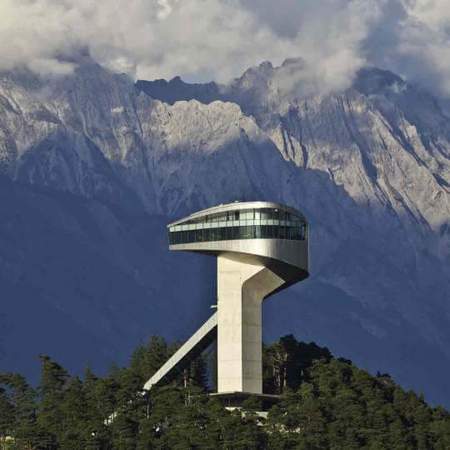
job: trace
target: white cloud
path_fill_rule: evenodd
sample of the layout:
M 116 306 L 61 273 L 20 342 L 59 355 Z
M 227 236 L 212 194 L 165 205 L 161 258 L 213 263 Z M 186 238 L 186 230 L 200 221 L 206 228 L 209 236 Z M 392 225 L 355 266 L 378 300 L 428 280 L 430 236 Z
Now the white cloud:
M 304 70 L 293 72 L 287 82 L 295 85 L 297 90 L 301 90 L 303 94 L 313 92 L 339 89 L 347 87 L 351 82 L 357 70 L 368 63 L 362 47 L 372 28 L 380 18 L 381 11 L 376 0 L 357 1 L 323 0 L 322 2 L 308 1 L 304 2 L 305 9 L 304 16 L 300 15 L 300 22 L 299 27 L 295 35 L 291 33 L 291 39 L 296 52 L 305 61 Z
M 170 0 L 157 0 L 157 3 L 160 8 L 157 14 L 157 18 L 161 20 L 165 19 L 166 18 L 170 15 L 173 10 L 172 4 L 171 4 Z
M 140 78 L 170 78 L 176 75 L 199 80 L 210 78 L 223 81 L 266 59 L 278 64 L 288 57 L 301 57 L 306 63 L 295 74 L 286 72 L 278 82 L 287 89 L 320 90 L 339 89 L 348 85 L 359 68 L 368 63 L 390 68 L 409 78 L 425 82 L 450 94 L 450 55 L 449 44 L 450 14 L 447 0 L 257 0 L 96 0 L 2 0 L 0 4 L 0 70 L 6 70 L 22 65 L 40 73 L 66 73 L 73 67 L 68 56 L 80 49 L 88 49 L 91 55 L 101 63 Z
M 135 71 L 137 77 L 171 77 L 180 73 L 194 78 L 210 73 L 222 80 L 263 59 L 273 58 L 280 59 L 285 50 L 292 51 L 290 43 L 279 37 L 267 26 L 258 22 L 253 14 L 233 3 L 217 0 L 101 0 L 94 2 L 87 0 L 3 0 L 0 4 L 0 69 L 8 69 L 22 64 L 32 68 L 39 67 L 40 72 L 48 64 L 49 71 L 59 70 L 58 65 L 61 58 L 78 48 L 88 48 L 92 56 L 108 66 L 129 71 Z
M 450 8 L 447 0 L 416 0 L 405 3 L 405 7 L 408 13 L 408 19 L 402 22 L 398 29 L 398 44 L 391 56 L 391 67 L 406 76 L 433 90 L 437 90 L 444 95 L 450 95 Z

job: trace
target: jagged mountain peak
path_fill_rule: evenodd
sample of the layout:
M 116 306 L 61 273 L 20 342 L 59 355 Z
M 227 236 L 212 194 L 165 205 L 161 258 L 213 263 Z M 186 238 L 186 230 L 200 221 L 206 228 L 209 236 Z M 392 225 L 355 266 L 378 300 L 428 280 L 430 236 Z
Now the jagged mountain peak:
M 206 104 L 216 100 L 222 99 L 221 89 L 220 86 L 213 82 L 207 83 L 187 83 L 182 80 L 181 77 L 176 77 L 168 81 L 161 79 L 153 81 L 138 80 L 136 83 L 136 87 L 139 92 L 143 92 L 151 97 L 167 103 L 172 104 L 180 100 L 186 100 L 186 101 L 194 99 Z
M 360 92 L 366 95 L 379 94 L 388 90 L 395 92 L 400 92 L 407 88 L 407 83 L 399 76 L 392 72 L 374 67 L 367 67 L 359 70 L 353 83 L 353 87 Z
M 245 80 L 249 80 L 253 81 L 258 79 L 259 80 L 265 80 L 270 78 L 277 69 L 270 61 L 262 61 L 259 65 L 248 68 L 240 77 L 238 77 L 231 81 L 230 85 L 236 84 Z
M 236 78 L 226 85 L 221 85 L 214 82 L 204 83 L 186 83 L 179 77 L 175 77 L 169 81 L 161 79 L 152 81 L 138 80 L 136 84 L 137 89 L 156 99 L 172 104 L 178 100 L 186 100 L 195 99 L 204 103 L 210 103 L 215 100 L 233 101 L 242 105 L 253 101 L 253 103 L 266 101 L 268 95 L 275 96 L 275 100 L 279 95 L 279 89 L 276 78 L 282 71 L 284 75 L 300 70 L 305 63 L 299 58 L 291 58 L 284 61 L 280 66 L 276 67 L 269 61 L 265 61 L 256 66 L 247 69 L 240 77 Z

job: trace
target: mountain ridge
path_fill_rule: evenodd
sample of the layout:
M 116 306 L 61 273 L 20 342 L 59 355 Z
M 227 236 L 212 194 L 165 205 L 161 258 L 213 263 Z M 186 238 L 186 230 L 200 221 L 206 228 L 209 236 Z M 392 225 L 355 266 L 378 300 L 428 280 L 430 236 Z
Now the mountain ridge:
M 322 94 L 290 95 L 283 80 L 293 76 L 289 86 L 301 85 L 301 64 L 293 59 L 280 68 L 265 63 L 248 71 L 228 86 L 230 96 L 206 104 L 196 99 L 166 102 L 151 97 L 126 76 L 113 73 L 88 60 L 71 75 L 57 79 L 38 80 L 29 75 L 3 74 L 0 82 L 0 158 L 11 181 L 7 188 L 14 191 L 16 184 L 27 187 L 23 208 L 30 211 L 30 200 L 40 188 L 65 199 L 78 198 L 87 206 L 64 209 L 64 199 L 53 208 L 53 228 L 64 231 L 76 244 L 80 238 L 68 223 L 96 223 L 97 234 L 83 237 L 93 256 L 91 270 L 106 266 L 101 278 L 85 281 L 82 253 L 67 263 L 68 283 L 54 287 L 51 277 L 38 284 L 49 305 L 57 305 L 91 335 L 95 330 L 95 319 L 89 326 L 83 322 L 91 303 L 96 306 L 94 317 L 107 317 L 105 326 L 117 330 L 121 343 L 112 331 L 105 334 L 106 344 L 89 337 L 90 345 L 100 353 L 109 345 L 116 360 L 149 334 L 161 334 L 174 309 L 187 325 L 170 324 L 169 338 L 186 337 L 207 314 L 209 304 L 214 303 L 213 264 L 209 259 L 188 255 L 169 255 L 165 240 L 165 223 L 192 211 L 226 201 L 259 199 L 280 201 L 298 208 L 310 219 L 312 230 L 312 278 L 302 286 L 294 286 L 265 306 L 266 340 L 289 332 L 322 343 L 369 369 L 391 372 L 403 385 L 421 390 L 433 401 L 450 401 L 450 392 L 437 367 L 450 368 L 449 334 L 450 310 L 448 302 L 450 287 L 445 268 L 450 262 L 450 124 L 432 96 L 411 86 L 395 75 L 372 68 L 360 73 L 353 86 L 342 92 Z M 18 248 L 7 257 L 4 249 L 0 265 L 4 273 L 21 272 L 35 284 L 48 263 L 43 248 L 35 256 L 36 266 L 26 265 L 16 255 L 33 251 Z M 107 313 L 109 300 L 95 301 L 99 289 L 124 276 L 139 318 L 127 338 L 127 326 L 120 317 L 127 309 L 126 293 L 115 287 L 109 294 L 115 313 Z M 11 223 L 32 240 L 40 238 L 24 227 L 19 216 L 7 219 L 5 211 L 0 215 L 2 247 L 8 242 Z M 54 271 L 64 258 L 50 232 L 45 233 Z M 85 363 L 82 349 L 71 355 L 55 355 L 70 368 Z M 186 90 L 179 79 L 180 92 L 171 92 L 173 97 L 195 95 L 205 98 L 200 84 Z M 2 365 L 25 371 L 6 350 Z M 15 332 L 28 332 L 13 320 L 13 306 L 5 314 Z M 73 332 L 61 335 L 61 342 L 74 342 Z M 15 291 L 7 301 L 12 305 L 22 296 Z M 360 348 L 358 339 L 368 344 L 366 355 Z M 99 368 L 108 365 L 108 357 L 100 357 Z M 36 201 L 45 210 L 47 203 L 39 195 Z M 32 357 L 21 343 L 17 350 Z M 175 282 L 173 273 L 186 275 Z

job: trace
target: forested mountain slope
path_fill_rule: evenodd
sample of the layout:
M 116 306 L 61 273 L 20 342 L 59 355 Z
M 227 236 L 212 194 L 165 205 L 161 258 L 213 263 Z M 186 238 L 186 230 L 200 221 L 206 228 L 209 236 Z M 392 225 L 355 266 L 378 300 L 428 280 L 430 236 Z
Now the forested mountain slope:
M 264 349 L 264 382 L 266 391 L 280 396 L 279 401 L 269 407 L 267 418 L 256 415 L 262 406 L 256 398 L 246 399 L 241 410 L 227 411 L 216 397 L 207 395 L 206 355 L 193 361 L 145 394 L 141 390 L 144 381 L 161 366 L 175 348 L 160 338 L 154 337 L 136 349 L 127 368 L 114 367 L 107 376 L 98 377 L 89 369 L 82 378 L 73 376 L 62 366 L 47 356 L 41 355 L 41 375 L 38 392 L 30 387 L 20 374 L 0 373 L 0 441 L 13 450 L 30 448 L 71 450 L 89 448 L 102 449 L 218 449 L 335 449 L 446 450 L 450 445 L 450 413 L 441 407 L 432 408 L 419 396 L 398 386 L 388 374 L 370 375 L 347 360 L 334 358 L 328 349 L 300 342 L 291 336 L 286 336 Z

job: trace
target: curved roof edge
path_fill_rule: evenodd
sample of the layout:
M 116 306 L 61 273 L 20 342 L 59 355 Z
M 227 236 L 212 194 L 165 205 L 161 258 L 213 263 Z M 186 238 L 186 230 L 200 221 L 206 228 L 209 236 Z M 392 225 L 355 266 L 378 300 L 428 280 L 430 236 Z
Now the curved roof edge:
M 294 214 L 302 218 L 307 224 L 307 220 L 302 213 L 294 208 L 279 203 L 266 201 L 248 201 L 244 202 L 237 201 L 218 205 L 195 212 L 190 215 L 166 225 L 168 227 L 180 224 L 189 220 L 200 218 L 205 215 L 229 211 L 249 209 L 272 208 L 280 209 Z

